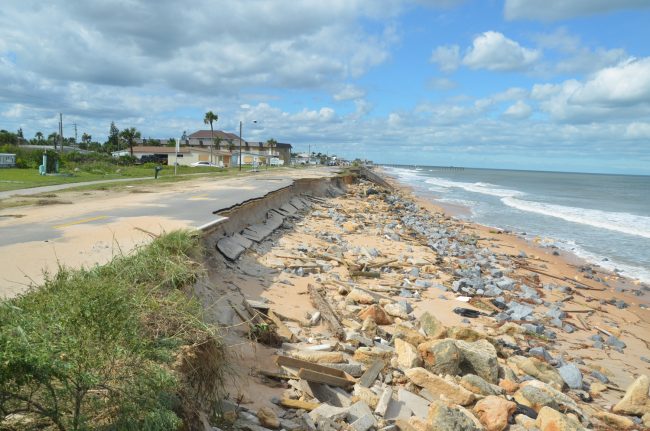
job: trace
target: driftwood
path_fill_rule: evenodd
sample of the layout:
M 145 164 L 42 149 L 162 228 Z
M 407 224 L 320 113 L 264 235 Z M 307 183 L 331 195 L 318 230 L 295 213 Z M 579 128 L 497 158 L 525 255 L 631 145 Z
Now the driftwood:
M 356 277 L 376 278 L 380 278 L 381 273 L 380 272 L 366 271 L 351 271 L 349 276 Z
M 321 403 L 307 402 L 308 401 L 295 400 L 287 398 L 282 398 L 280 404 L 285 407 L 295 409 L 300 409 L 308 411 L 311 411 L 318 407 Z
M 325 321 L 336 337 L 340 340 L 345 340 L 345 333 L 343 328 L 336 315 L 329 304 L 313 285 L 309 284 L 308 289 L 312 303 L 321 314 L 321 318 Z
M 567 277 L 560 277 L 525 265 L 520 265 L 520 268 L 542 275 L 559 280 L 565 282 L 570 282 L 576 284 L 576 287 L 588 290 L 601 291 L 607 290 L 604 288 L 597 288 Z

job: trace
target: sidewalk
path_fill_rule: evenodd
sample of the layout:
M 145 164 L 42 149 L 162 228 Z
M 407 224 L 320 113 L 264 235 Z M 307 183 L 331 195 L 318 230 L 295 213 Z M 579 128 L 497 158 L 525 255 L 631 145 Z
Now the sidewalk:
M 154 179 L 151 176 L 149 177 L 138 177 L 117 179 L 103 180 L 69 183 L 29 188 L 4 191 L 0 192 L 0 199 L 5 199 L 15 195 L 33 195 L 35 194 L 51 192 L 77 187 L 96 184 L 120 182 Z M 192 176 L 196 174 L 188 174 Z

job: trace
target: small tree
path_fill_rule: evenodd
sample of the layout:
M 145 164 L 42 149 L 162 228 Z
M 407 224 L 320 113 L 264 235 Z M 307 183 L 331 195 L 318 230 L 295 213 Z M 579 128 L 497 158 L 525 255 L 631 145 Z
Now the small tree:
M 130 150 L 130 154 L 133 158 L 133 145 L 136 139 L 139 139 L 141 136 L 140 132 L 136 128 L 132 127 L 123 130 L 119 133 L 120 139 L 127 144 Z
M 114 122 L 111 122 L 108 139 L 105 146 L 107 152 L 111 152 L 119 150 L 119 137 L 120 131 L 116 126 Z

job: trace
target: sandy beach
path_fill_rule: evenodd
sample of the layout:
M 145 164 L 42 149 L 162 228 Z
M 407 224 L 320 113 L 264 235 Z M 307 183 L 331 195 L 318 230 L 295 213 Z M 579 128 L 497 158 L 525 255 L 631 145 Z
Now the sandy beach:
M 563 424 L 578 419 L 585 428 L 609 429 L 615 421 L 631 426 L 642 423 L 641 415 L 625 415 L 619 404 L 626 390 L 640 376 L 650 374 L 650 314 L 642 299 L 630 293 L 637 285 L 595 268 L 588 278 L 575 258 L 521 238 L 450 217 L 429 201 L 414 197 L 408 189 L 392 182 L 396 189 L 388 193 L 370 182 L 350 186 L 348 192 L 338 198 L 311 200 L 312 207 L 270 239 L 254 247 L 233 264 L 217 258 L 207 284 L 196 287 L 214 321 L 221 322 L 237 359 L 235 367 L 237 377 L 229 388 L 229 396 L 242 401 L 242 407 L 252 412 L 264 407 L 289 420 L 300 420 L 295 411 L 278 407 L 286 400 L 322 403 L 314 391 L 306 390 L 300 378 L 269 379 L 270 374 L 297 370 L 273 364 L 277 357 L 290 356 L 348 370 L 358 365 L 365 371 L 375 358 L 384 358 L 387 366 L 370 388 L 374 396 L 356 384 L 350 394 L 339 393 L 348 404 L 361 400 L 371 404 L 385 392 L 394 391 L 390 402 L 400 402 L 396 395 L 399 388 L 417 393 L 433 405 L 438 396 L 422 391 L 402 362 L 403 342 L 398 349 L 395 339 L 405 339 L 421 355 L 424 348 L 415 341 L 437 344 L 442 340 L 473 342 L 486 338 L 497 349 L 499 377 L 492 382 L 504 389 L 499 397 L 532 407 L 542 417 L 541 407 L 521 394 L 530 379 L 548 387 L 556 379 L 574 408 L 561 408 Z M 271 347 L 245 341 L 251 325 L 235 310 L 243 299 L 260 301 L 280 319 L 285 342 Z M 337 339 L 330 323 L 318 318 L 310 286 L 319 290 L 336 315 L 346 334 Z M 511 417 L 510 430 L 531 429 L 535 420 L 520 412 Z M 407 415 L 399 428 L 422 429 L 426 418 Z M 421 320 L 433 317 L 445 335 L 427 333 Z M 466 275 L 478 267 L 485 284 L 478 288 L 470 283 Z M 564 375 L 559 370 L 578 370 L 579 386 Z M 520 361 L 532 361 L 552 377 L 526 367 Z M 453 385 L 464 385 L 465 375 L 445 377 Z M 480 313 L 469 318 L 453 311 L 460 307 Z M 452 409 L 460 407 L 444 395 L 441 399 Z M 377 427 L 395 422 L 382 418 Z M 385 314 L 388 322 L 372 322 Z M 486 291 L 499 284 L 498 293 Z M 421 358 L 413 358 L 412 365 L 421 364 Z M 477 399 L 485 398 L 486 393 L 476 393 Z M 475 412 L 475 426 L 482 426 Z

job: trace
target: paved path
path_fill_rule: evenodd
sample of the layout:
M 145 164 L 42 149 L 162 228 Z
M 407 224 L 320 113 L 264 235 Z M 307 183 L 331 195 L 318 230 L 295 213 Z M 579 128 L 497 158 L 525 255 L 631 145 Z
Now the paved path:
M 218 219 L 215 212 L 249 200 L 262 197 L 269 193 L 291 185 L 296 178 L 332 176 L 337 170 L 330 168 L 313 168 L 313 169 L 267 172 L 233 178 L 223 178 L 205 177 L 180 183 L 171 183 L 151 193 L 136 193 L 108 191 L 94 192 L 89 196 L 73 204 L 41 207 L 18 207 L 0 211 L 0 259 L 3 263 L 0 273 L 0 297 L 14 295 L 24 291 L 30 282 L 39 283 L 44 280 L 43 269 L 55 272 L 59 264 L 75 267 L 104 263 L 119 252 L 127 252 L 139 244 L 162 232 L 180 228 L 195 228 Z
M 42 193 L 46 193 L 84 186 L 97 184 L 112 183 L 136 181 L 147 180 L 151 180 L 155 178 L 152 175 L 147 177 L 134 177 L 114 179 L 98 180 L 51 185 L 5 191 L 0 191 L 0 200 L 8 198 L 14 195 L 32 195 Z M 194 176 L 206 176 L 205 172 L 200 173 L 182 174 L 176 175 L 181 177 Z

